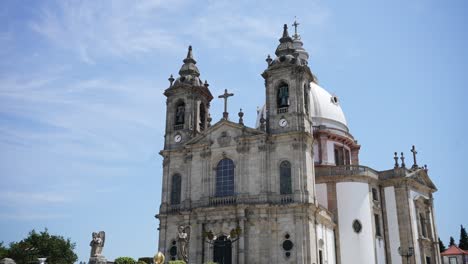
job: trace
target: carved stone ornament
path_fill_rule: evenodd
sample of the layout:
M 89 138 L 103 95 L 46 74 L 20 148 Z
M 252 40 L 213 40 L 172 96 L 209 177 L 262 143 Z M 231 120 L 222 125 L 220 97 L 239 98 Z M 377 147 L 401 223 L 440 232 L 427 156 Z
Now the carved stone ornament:
M 206 149 L 200 152 L 200 157 L 203 158 L 207 158 L 211 156 L 211 151 L 210 149 Z
M 227 133 L 227 132 L 223 131 L 225 132 L 222 132 L 220 137 L 218 137 L 217 142 L 218 140 L 218 144 L 222 147 L 226 147 L 229 146 L 230 143 L 232 139 Z
M 191 153 L 187 153 L 184 158 L 184 161 L 187 162 L 192 160 L 193 156 Z
M 250 148 L 248 143 L 244 142 L 239 142 L 239 144 L 238 144 L 236 149 L 238 153 L 245 153 L 249 152 Z
M 298 142 L 294 142 L 292 145 L 292 146 L 294 150 L 298 150 L 301 145 L 302 144 Z

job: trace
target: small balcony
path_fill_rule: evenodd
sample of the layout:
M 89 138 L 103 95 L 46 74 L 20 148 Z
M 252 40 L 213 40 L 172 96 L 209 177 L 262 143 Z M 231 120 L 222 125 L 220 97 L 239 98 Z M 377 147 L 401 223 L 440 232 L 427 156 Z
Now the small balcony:
M 355 165 L 342 165 L 340 166 L 325 166 L 315 167 L 315 174 L 317 177 L 338 176 L 365 176 L 378 179 L 378 172 L 370 168 L 365 166 Z
M 278 114 L 285 113 L 289 112 L 288 111 L 288 107 L 281 107 L 283 108 L 278 108 L 277 111 Z
M 174 125 L 174 130 L 182 130 L 184 128 L 184 124 L 176 124 L 178 125 Z

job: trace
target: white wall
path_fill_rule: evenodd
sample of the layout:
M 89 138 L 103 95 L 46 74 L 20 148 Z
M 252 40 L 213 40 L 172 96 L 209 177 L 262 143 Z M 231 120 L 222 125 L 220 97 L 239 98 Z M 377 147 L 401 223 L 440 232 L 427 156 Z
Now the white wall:
M 382 238 L 375 238 L 375 243 L 377 258 L 377 264 L 385 264 L 386 262 L 385 250 L 385 246 L 384 239 Z
M 316 197 L 319 204 L 328 209 L 327 189 L 327 185 L 325 184 L 316 184 Z
M 322 250 L 323 258 L 324 263 L 330 264 L 334 264 L 336 263 L 335 256 L 335 242 L 333 229 L 328 228 L 322 224 L 318 224 L 316 228 L 317 228 L 317 241 L 318 249 L 316 250 Z M 323 245 L 321 247 L 320 245 L 320 241 L 323 241 Z M 318 252 L 317 254 L 317 263 L 318 261 Z
M 375 264 L 375 255 L 374 244 L 375 238 L 373 234 L 373 219 L 371 211 L 371 205 L 369 193 L 369 188 L 367 183 L 351 182 L 346 182 L 342 183 L 337 183 L 337 200 L 340 236 L 339 238 L 340 244 L 341 264 Z M 352 224 L 356 218 L 362 223 L 362 229 L 360 233 L 354 232 Z
M 388 232 L 390 253 L 392 264 L 402 264 L 402 260 L 398 252 L 398 248 L 400 245 L 399 227 L 397 215 L 396 201 L 395 194 L 395 190 L 393 186 L 384 188 L 385 204 L 387 216 Z

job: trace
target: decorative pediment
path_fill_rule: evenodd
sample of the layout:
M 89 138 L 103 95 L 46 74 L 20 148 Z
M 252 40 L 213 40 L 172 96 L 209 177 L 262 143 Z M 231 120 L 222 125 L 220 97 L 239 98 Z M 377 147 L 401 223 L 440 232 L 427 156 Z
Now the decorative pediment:
M 216 143 L 221 147 L 225 147 L 232 144 L 240 138 L 246 138 L 265 134 L 265 132 L 255 129 L 247 127 L 243 125 L 226 120 L 222 120 L 217 123 L 206 130 L 205 132 L 190 140 L 185 144 L 186 146 L 201 145 L 206 145 L 210 146 Z
M 435 185 L 429 177 L 426 170 L 424 169 L 419 169 L 406 176 L 412 179 L 419 183 L 432 189 L 437 190 L 436 186 Z

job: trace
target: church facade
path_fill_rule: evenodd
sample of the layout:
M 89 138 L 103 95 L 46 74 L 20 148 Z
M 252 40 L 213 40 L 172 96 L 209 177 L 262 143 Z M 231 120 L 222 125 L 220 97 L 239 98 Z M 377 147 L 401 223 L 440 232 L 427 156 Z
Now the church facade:
M 177 78 L 169 77 L 170 85 L 163 94 L 167 97 L 166 124 L 164 149 L 160 153 L 163 158 L 162 197 L 159 212 L 159 238 L 158 249 L 170 260 L 184 260 L 188 263 L 204 263 L 212 261 L 225 264 L 295 263 L 336 264 L 378 264 L 391 263 L 440 264 L 437 229 L 434 220 L 433 194 L 437 189 L 429 178 L 427 168 L 419 167 L 416 162 L 416 152 L 413 147 L 413 166 L 406 166 L 404 157 L 395 155 L 395 165 L 386 171 L 377 171 L 359 163 L 360 146 L 349 131 L 339 100 L 321 87 L 308 65 L 309 57 L 297 32 L 291 37 L 285 24 L 274 58 L 267 57 L 267 67 L 262 75 L 265 80 L 265 106 L 259 110 L 256 127 L 244 126 L 241 111 L 237 122 L 233 122 L 226 110 L 226 101 L 230 95 L 227 91 L 221 96 L 225 101 L 223 119 L 211 125 L 210 103 L 213 98 L 207 82 L 202 80 L 190 47 Z

